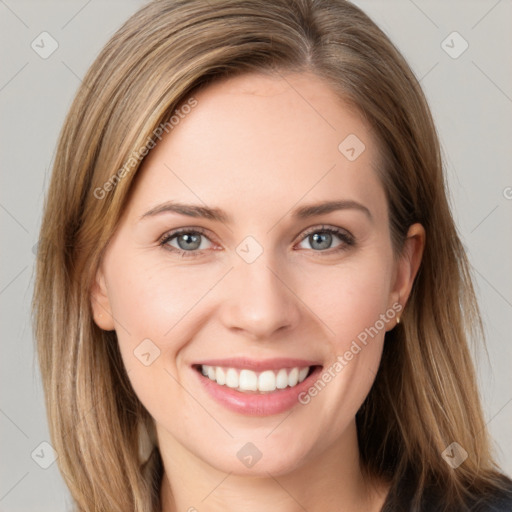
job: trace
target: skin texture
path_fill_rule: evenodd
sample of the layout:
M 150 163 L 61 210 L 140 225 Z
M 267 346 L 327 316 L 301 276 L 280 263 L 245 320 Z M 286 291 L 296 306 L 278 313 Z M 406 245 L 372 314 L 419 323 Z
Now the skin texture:
M 418 223 L 410 227 L 402 255 L 393 257 L 385 193 L 374 169 L 378 164 L 377 146 L 365 122 L 316 76 L 303 73 L 271 76 L 249 74 L 216 83 L 194 95 L 199 104 L 151 151 L 138 175 L 123 219 L 108 247 L 91 293 L 95 321 L 102 329 L 116 331 L 122 356 L 135 392 L 154 419 L 165 470 L 162 492 L 163 510 L 276 511 L 316 510 L 380 511 L 389 483 L 364 479 L 359 466 L 355 415 L 370 390 L 379 366 L 386 331 L 395 327 L 396 318 L 391 319 L 308 405 L 298 404 L 284 413 L 257 417 L 236 413 L 215 402 L 198 383 L 198 377 L 191 365 L 199 360 L 241 356 L 259 360 L 280 357 L 296 357 L 316 361 L 328 369 L 359 335 L 395 304 L 405 305 L 420 263 L 425 240 L 424 230 Z M 169 200 L 221 208 L 232 218 L 230 223 L 168 212 L 140 219 L 147 211 Z M 173 228 L 204 228 L 205 232 L 197 257 L 180 256 L 177 236 L 162 247 L 158 241 Z M 351 200 L 366 206 L 372 217 L 357 209 L 344 209 L 303 219 L 292 218 L 292 209 L 326 200 Z M 330 248 L 322 249 L 304 234 L 309 227 L 322 234 L 322 226 L 338 227 L 352 234 L 356 244 L 348 245 L 334 234 Z M 160 349 L 160 356 L 148 367 L 134 356 L 135 348 L 147 338 Z M 352 162 L 337 147 L 351 133 L 365 143 L 365 150 Z M 264 251 L 250 264 L 237 253 L 237 247 L 250 234 Z M 263 457 L 249 469 L 235 455 L 249 441 L 261 451 Z

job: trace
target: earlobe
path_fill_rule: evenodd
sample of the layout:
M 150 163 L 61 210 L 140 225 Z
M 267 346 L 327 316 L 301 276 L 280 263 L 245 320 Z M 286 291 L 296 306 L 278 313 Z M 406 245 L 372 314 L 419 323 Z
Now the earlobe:
M 402 253 L 399 258 L 395 281 L 393 286 L 392 299 L 392 304 L 401 303 L 402 311 L 406 304 L 421 263 L 425 244 L 426 236 L 424 227 L 421 224 L 417 223 L 410 226 L 407 234 Z
M 95 322 L 97 326 L 106 331 L 111 331 L 115 328 L 108 296 L 105 278 L 101 267 L 97 272 L 96 277 L 91 287 L 90 296 L 94 322 Z

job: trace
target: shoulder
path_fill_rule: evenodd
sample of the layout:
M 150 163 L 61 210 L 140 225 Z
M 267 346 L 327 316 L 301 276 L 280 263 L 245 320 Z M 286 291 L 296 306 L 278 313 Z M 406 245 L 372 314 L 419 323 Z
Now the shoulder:
M 506 488 L 493 491 L 493 492 L 488 495 L 480 497 L 471 504 L 470 512 L 512 512 L 512 480 L 507 479 L 506 483 Z
M 512 481 L 503 475 L 502 483 L 504 484 L 502 489 L 497 487 L 486 493 L 476 496 L 458 509 L 457 512 L 512 512 Z M 442 498 L 439 494 L 427 492 L 425 496 L 425 506 L 420 510 L 423 512 L 437 512 L 440 510 L 445 510 L 445 505 Z
M 439 512 L 443 511 L 450 512 L 512 512 L 512 480 L 502 474 L 501 482 L 503 488 L 499 488 L 497 485 L 487 492 L 474 496 L 463 505 L 456 508 L 448 507 L 446 497 L 439 488 L 427 488 L 424 492 L 421 499 L 421 503 L 417 509 L 413 507 L 414 482 L 407 479 L 404 479 L 395 486 L 389 494 L 381 512 L 411 512 L 412 509 L 416 512 Z

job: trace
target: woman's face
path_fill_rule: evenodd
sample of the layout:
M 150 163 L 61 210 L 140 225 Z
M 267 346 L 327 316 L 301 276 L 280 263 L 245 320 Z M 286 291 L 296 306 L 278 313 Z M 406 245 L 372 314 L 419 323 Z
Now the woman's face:
M 417 267 L 413 250 L 397 261 L 393 258 L 385 193 L 374 169 L 379 165 L 376 144 L 366 124 L 318 78 L 304 73 L 273 77 L 249 74 L 211 85 L 194 96 L 197 101 L 151 151 L 139 173 L 122 220 L 106 252 L 92 294 L 95 320 L 102 329 L 116 329 L 123 360 L 135 392 L 155 421 L 160 448 L 234 474 L 284 474 L 330 451 L 355 444 L 355 415 L 370 390 L 379 366 L 385 332 L 395 327 L 397 314 L 407 299 Z

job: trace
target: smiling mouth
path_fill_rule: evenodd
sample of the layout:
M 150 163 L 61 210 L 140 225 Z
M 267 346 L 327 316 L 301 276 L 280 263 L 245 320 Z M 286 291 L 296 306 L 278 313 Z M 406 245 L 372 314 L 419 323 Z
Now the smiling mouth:
M 266 370 L 259 372 L 247 369 L 199 364 L 193 368 L 205 377 L 221 386 L 225 386 L 239 392 L 246 393 L 260 394 L 271 393 L 289 388 L 293 388 L 305 380 L 318 366 L 314 365 L 312 366 L 284 368 L 272 370 Z

